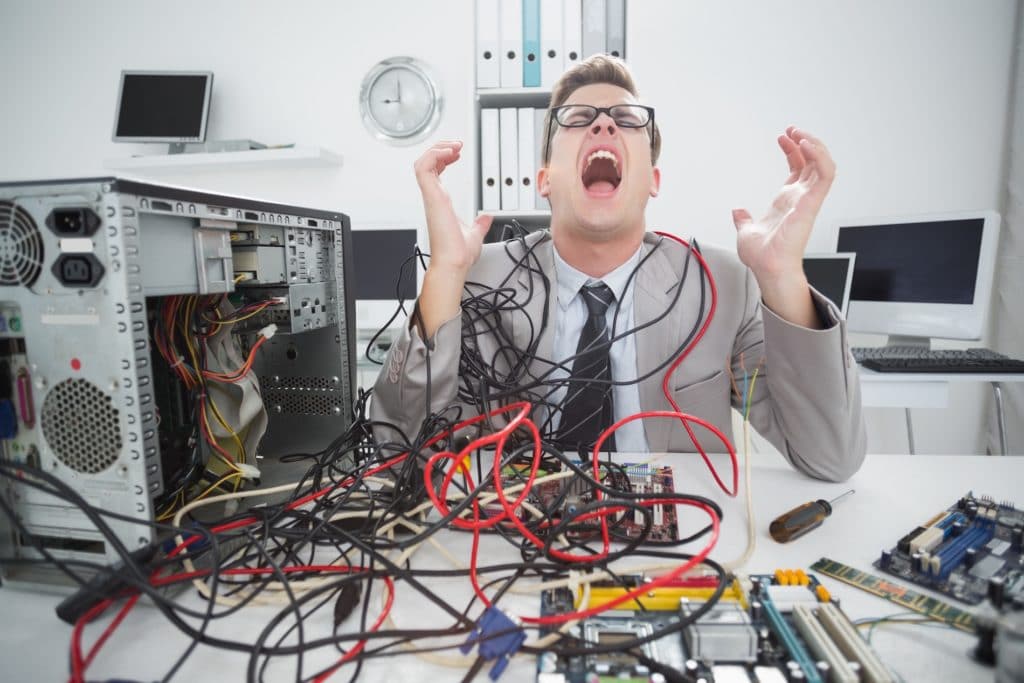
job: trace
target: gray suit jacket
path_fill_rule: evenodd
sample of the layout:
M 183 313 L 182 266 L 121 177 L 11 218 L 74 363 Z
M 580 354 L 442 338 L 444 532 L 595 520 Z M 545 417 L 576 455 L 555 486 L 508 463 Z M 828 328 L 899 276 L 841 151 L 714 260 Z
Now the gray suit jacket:
M 729 378 L 730 369 L 741 389 L 745 366 L 748 377 L 759 367 L 749 413 L 750 424 L 780 450 L 795 467 L 814 477 L 829 480 L 845 480 L 859 468 L 866 452 L 866 434 L 862 414 L 858 373 L 849 351 L 844 322 L 833 304 L 812 289 L 814 300 L 827 329 L 812 330 L 790 324 L 762 306 L 755 278 L 733 253 L 714 248 L 701 249 L 716 284 L 718 301 L 712 322 L 700 342 L 672 376 L 669 387 L 682 410 L 708 421 L 731 438 L 731 408 L 742 407 Z M 549 371 L 554 325 L 543 323 L 545 315 L 557 311 L 553 244 L 547 231 L 529 234 L 524 243 L 487 244 L 467 280 L 467 295 L 495 289 L 515 294 L 518 310 L 505 310 L 496 324 L 519 351 L 535 350 L 525 378 L 542 377 Z M 684 278 L 687 250 L 676 242 L 648 232 L 642 245 L 641 264 L 632 287 L 637 327 L 662 317 L 636 334 L 637 362 L 640 378 L 671 358 L 685 337 L 706 318 L 711 296 L 705 284 L 705 314 L 700 316 L 702 271 L 694 257 Z M 373 420 L 391 422 L 413 436 L 426 416 L 428 363 L 431 411 L 441 410 L 457 401 L 459 359 L 467 316 L 466 311 L 443 324 L 428 345 L 406 324 L 393 344 L 375 386 L 370 413 Z M 654 452 L 690 452 L 696 449 L 678 419 L 652 418 L 643 421 L 649 448 Z M 497 352 L 503 343 L 492 330 L 465 337 L 476 345 L 479 356 L 502 372 L 508 368 L 508 355 Z M 642 410 L 672 410 L 662 391 L 663 370 L 639 383 Z M 724 452 L 721 442 L 706 429 L 692 425 L 700 442 L 710 452 Z M 480 413 L 480 407 L 464 409 L 463 417 Z M 379 429 L 380 438 L 392 436 L 387 429 Z

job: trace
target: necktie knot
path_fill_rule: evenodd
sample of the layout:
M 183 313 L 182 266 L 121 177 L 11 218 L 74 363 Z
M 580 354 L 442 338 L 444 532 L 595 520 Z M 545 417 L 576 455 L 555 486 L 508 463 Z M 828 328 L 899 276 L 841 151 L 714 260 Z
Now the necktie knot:
M 591 285 L 583 286 L 580 291 L 581 295 L 591 317 L 605 317 L 608 308 L 615 299 L 614 292 L 604 283 L 600 281 Z

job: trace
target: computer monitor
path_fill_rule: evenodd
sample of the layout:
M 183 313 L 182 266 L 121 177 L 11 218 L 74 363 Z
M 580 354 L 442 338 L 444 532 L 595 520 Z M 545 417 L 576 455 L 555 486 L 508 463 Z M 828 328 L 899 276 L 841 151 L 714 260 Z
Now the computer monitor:
M 113 140 L 120 142 L 165 142 L 172 143 L 205 142 L 213 76 L 212 72 L 184 72 L 122 71 L 117 104 Z
M 835 304 L 844 316 L 847 314 L 856 255 L 850 252 L 840 253 L 805 254 L 803 261 L 804 272 L 811 286 Z
M 413 258 L 417 241 L 417 230 L 405 228 L 361 228 L 356 225 L 352 231 L 356 308 L 356 324 L 361 332 L 374 332 L 386 326 L 398 307 L 400 300 L 405 302 L 407 312 L 411 310 L 422 281 L 422 269 L 417 259 Z M 401 313 L 391 322 L 391 326 L 399 325 L 407 318 Z
M 983 335 L 990 305 L 1000 219 L 995 211 L 978 211 L 844 222 L 839 226 L 837 251 L 856 253 L 848 322 L 850 331 L 888 334 L 892 344 L 897 337 L 900 343 L 927 344 L 933 338 L 980 340 Z

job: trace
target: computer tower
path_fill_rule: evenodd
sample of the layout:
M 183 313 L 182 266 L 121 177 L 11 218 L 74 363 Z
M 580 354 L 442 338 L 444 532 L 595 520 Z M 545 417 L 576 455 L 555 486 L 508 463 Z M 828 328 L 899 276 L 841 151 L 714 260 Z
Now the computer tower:
M 174 359 L 153 344 L 180 324 L 166 313 L 175 306 L 192 306 L 193 319 L 208 315 L 212 305 L 253 311 L 228 329 L 239 359 L 248 355 L 262 330 L 278 329 L 255 353 L 249 376 L 259 383 L 244 399 L 259 411 L 262 434 L 251 464 L 267 475 L 283 453 L 319 451 L 349 427 L 353 414 L 355 346 L 350 222 L 344 214 L 115 178 L 94 178 L 0 184 L 0 455 L 10 463 L 40 468 L 70 485 L 94 506 L 136 519 L 150 520 L 191 459 L 209 458 L 209 445 L 199 438 L 206 415 L 199 416 L 174 374 L 177 363 L 202 364 L 193 347 Z M 19 524 L 0 514 L 0 556 L 37 558 L 39 544 L 55 557 L 99 563 L 116 561 L 117 554 L 78 508 L 32 488 L 17 477 L 0 477 L 0 492 Z M 130 521 L 107 519 L 117 538 L 131 551 L 155 540 L 151 527 Z M 28 566 L 29 580 L 46 580 L 38 566 Z M 4 577 L 20 579 L 18 564 L 9 564 Z M 279 471 L 262 479 L 289 479 Z

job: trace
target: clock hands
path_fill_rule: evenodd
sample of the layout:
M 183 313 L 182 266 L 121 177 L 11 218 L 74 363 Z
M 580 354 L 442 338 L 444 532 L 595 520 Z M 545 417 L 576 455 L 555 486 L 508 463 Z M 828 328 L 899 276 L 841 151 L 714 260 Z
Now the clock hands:
M 383 103 L 387 104 L 394 103 L 401 103 L 401 80 L 398 78 L 396 78 L 396 95 L 395 99 L 384 99 Z

